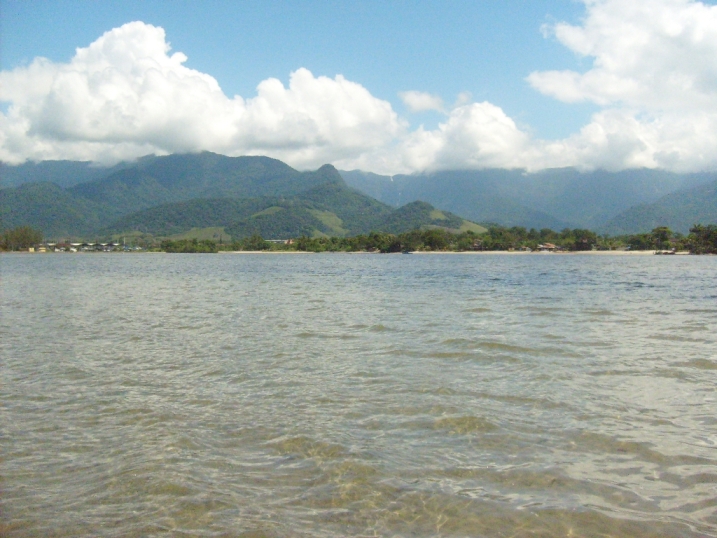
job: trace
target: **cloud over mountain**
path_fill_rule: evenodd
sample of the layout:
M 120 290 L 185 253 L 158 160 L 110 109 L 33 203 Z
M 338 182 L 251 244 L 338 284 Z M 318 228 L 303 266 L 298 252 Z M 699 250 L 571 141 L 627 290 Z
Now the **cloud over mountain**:
M 227 97 L 213 77 L 184 66 L 187 57 L 180 53 L 170 54 L 163 29 L 139 22 L 133 22 L 106 33 L 88 47 L 79 49 L 68 64 L 57 64 L 38 58 L 30 66 L 0 73 L 0 98 L 11 103 L 8 115 L 3 115 L 0 126 L 0 159 L 9 162 L 31 159 L 69 158 L 108 161 L 134 157 L 152 152 L 165 153 L 210 150 L 228 154 L 268 154 L 302 166 L 312 166 L 367 151 L 385 144 L 402 133 L 404 126 L 388 102 L 375 98 L 363 87 L 342 77 L 315 77 L 305 68 L 291 74 L 288 88 L 276 79 L 267 79 L 258 84 L 256 97 L 246 100 L 239 96 Z
M 399 94 L 411 112 L 436 110 L 446 117 L 435 129 L 411 128 L 386 101 L 373 96 L 366 88 L 339 75 L 332 78 L 314 75 L 303 67 L 292 72 L 287 86 L 274 77 L 260 82 L 253 97 L 226 96 L 213 76 L 185 67 L 186 57 L 180 51 L 172 54 L 163 29 L 137 21 L 109 31 L 64 64 L 37 58 L 30 65 L 0 72 L 0 100 L 10 105 L 0 116 L 0 159 L 6 162 L 52 159 L 92 160 L 109 163 L 150 153 L 160 154 L 209 150 L 228 155 L 263 154 L 281 159 L 298 168 L 313 168 L 328 161 L 342 168 L 362 168 L 384 173 L 446 169 L 496 167 L 536 169 L 559 166 L 614 169 L 645 167 L 685 171 L 717 168 L 717 7 L 690 0 L 584 0 L 586 14 L 580 25 L 560 23 L 544 28 L 544 33 L 592 63 L 586 71 L 547 71 L 531 73 L 526 80 L 539 92 L 565 102 L 591 102 L 603 107 L 580 131 L 562 140 L 539 140 L 520 127 L 495 103 L 460 100 L 448 109 L 440 97 L 416 90 Z

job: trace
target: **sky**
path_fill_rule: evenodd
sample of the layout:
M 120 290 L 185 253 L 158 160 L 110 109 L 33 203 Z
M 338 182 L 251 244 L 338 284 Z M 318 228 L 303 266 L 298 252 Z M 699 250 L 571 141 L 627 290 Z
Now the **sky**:
M 568 166 L 586 169 L 660 168 L 679 172 L 717 170 L 717 1 L 667 0 L 441 0 L 169 1 L 147 0 L 0 0 L 0 160 L 11 164 L 52 159 L 91 160 L 105 165 L 145 155 L 208 150 L 228 155 L 269 155 L 300 169 L 312 169 L 325 164 L 389 174 L 455 169 L 518 168 L 529 170 Z

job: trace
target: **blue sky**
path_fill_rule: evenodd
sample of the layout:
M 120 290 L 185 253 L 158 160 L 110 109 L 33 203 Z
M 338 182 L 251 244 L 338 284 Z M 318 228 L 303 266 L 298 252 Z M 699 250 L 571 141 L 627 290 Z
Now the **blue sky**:
M 695 45 L 701 55 L 715 53 L 717 17 L 712 3 L 683 0 L 635 0 L 636 11 L 620 0 L 575 1 L 571 0 L 439 1 L 180 1 L 65 1 L 1 0 L 0 57 L 3 74 L 26 72 L 22 83 L 16 77 L 5 78 L 5 84 L 30 84 L 28 70 L 38 56 L 49 59 L 53 65 L 71 65 L 76 49 L 88 47 L 102 35 L 135 20 L 162 29 L 172 51 L 187 55 L 183 67 L 214 77 L 228 100 L 239 94 L 246 102 L 257 96 L 257 85 L 275 77 L 288 89 L 291 74 L 304 67 L 314 77 L 343 78 L 362 87 L 374 99 L 389 103 L 398 124 L 387 118 L 385 143 L 378 150 L 365 143 L 338 143 L 335 153 L 310 149 L 311 144 L 333 145 L 324 132 L 292 159 L 296 165 L 314 166 L 320 159 L 406 172 L 432 168 L 497 166 L 537 168 L 555 165 L 620 168 L 639 166 L 693 169 L 713 168 L 716 161 L 685 154 L 688 141 L 663 140 L 665 134 L 653 132 L 668 121 L 673 132 L 685 129 L 673 124 L 684 111 L 675 98 L 678 88 L 658 88 L 655 96 L 646 95 L 653 79 L 680 64 L 679 57 L 667 64 L 629 72 L 630 63 L 654 57 L 665 48 L 677 51 L 707 29 L 707 47 Z M 301 142 L 246 142 L 218 142 L 207 147 L 148 139 L 124 140 L 125 149 L 99 150 L 97 133 L 87 135 L 82 151 L 67 141 L 82 136 L 47 127 L 56 113 L 45 107 L 45 123 L 12 89 L 0 94 L 6 116 L 16 131 L 6 130 L 4 160 L 80 157 L 107 161 L 140 153 L 208 149 L 229 153 L 270 153 L 277 143 L 276 156 L 292 161 L 288 148 Z M 589 140 L 574 141 L 584 128 L 596 125 L 611 136 L 628 127 L 615 127 L 615 122 L 638 123 L 632 142 L 617 149 L 634 152 L 618 159 L 584 150 L 592 142 L 603 144 L 603 153 L 613 147 L 592 129 Z M 687 66 L 678 75 L 709 83 L 695 95 L 685 92 L 684 101 L 696 98 L 706 108 L 715 96 L 714 67 L 708 60 L 692 68 L 692 50 L 683 50 Z M 423 92 L 443 101 L 435 110 L 416 110 L 401 92 Z M 396 158 L 388 154 L 420 143 L 422 154 L 443 151 L 426 160 L 415 156 Z M 514 123 L 515 130 L 491 137 L 483 128 L 492 121 Z M 610 45 L 624 41 L 626 63 L 607 70 L 602 68 L 622 52 Z M 21 123 L 8 110 L 25 111 L 26 140 L 14 139 Z M 448 140 L 469 144 L 462 153 L 448 155 Z M 662 20 L 685 20 L 676 38 Z M 523 152 L 520 160 L 495 156 L 502 149 Z M 546 75 L 529 78 L 534 73 L 573 73 L 572 78 Z M 644 33 L 653 47 L 629 40 Z M 637 91 L 623 89 L 634 79 L 645 88 Z M 374 109 L 357 106 L 355 114 L 371 116 Z M 332 121 L 314 117 L 302 107 L 309 123 Z M 594 79 L 615 87 L 600 92 Z M 123 138 L 116 133 L 107 133 L 105 143 Z M 633 148 L 653 146 L 650 156 Z M 494 108 L 477 109 L 482 102 Z M 582 34 L 571 37 L 570 27 Z M 710 133 L 717 123 L 704 126 Z

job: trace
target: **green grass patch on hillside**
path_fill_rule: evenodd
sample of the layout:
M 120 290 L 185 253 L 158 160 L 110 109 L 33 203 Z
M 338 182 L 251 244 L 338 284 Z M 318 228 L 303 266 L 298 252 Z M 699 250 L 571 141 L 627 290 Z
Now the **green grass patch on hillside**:
M 275 206 L 271 206 L 261 211 L 256 213 L 251 216 L 253 218 L 266 215 L 272 215 L 284 210 L 284 208 L 283 207 Z
M 433 224 L 424 225 L 419 228 L 421 230 L 442 230 L 454 234 L 461 234 L 469 231 L 479 235 L 487 232 L 488 230 L 482 226 L 472 222 L 464 220 L 458 228 Z
M 326 226 L 330 229 L 333 234 L 338 235 L 346 235 L 349 231 L 342 227 L 343 222 L 335 213 L 328 211 L 323 211 L 314 209 L 308 211 Z
M 488 229 L 473 222 L 464 219 L 458 231 L 462 233 L 464 232 L 471 231 L 477 234 L 481 234 L 486 233 Z
M 434 210 L 430 211 L 429 216 L 432 220 L 448 220 L 448 217 L 441 211 L 437 209 L 432 209 Z

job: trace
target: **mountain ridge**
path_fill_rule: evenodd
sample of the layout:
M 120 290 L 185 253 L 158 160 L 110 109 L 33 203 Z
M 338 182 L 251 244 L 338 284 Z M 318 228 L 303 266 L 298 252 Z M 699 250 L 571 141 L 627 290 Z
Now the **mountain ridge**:
M 2 163 L 3 186 L 0 190 L 0 227 L 9 228 L 25 225 L 39 227 L 50 236 L 96 234 L 127 217 L 156 207 L 172 213 L 171 205 L 201 199 L 210 215 L 224 215 L 230 208 L 246 220 L 232 220 L 236 232 L 247 229 L 267 229 L 270 214 L 246 214 L 235 203 L 206 206 L 206 200 L 229 199 L 284 199 L 273 212 L 287 224 L 291 217 L 305 223 L 305 229 L 328 234 L 353 233 L 365 226 L 386 225 L 387 212 L 419 200 L 476 222 L 540 229 L 586 228 L 607 233 L 639 233 L 660 225 L 668 225 L 683 233 L 688 226 L 713 217 L 717 203 L 709 194 L 690 195 L 691 189 L 717 181 L 717 173 L 679 174 L 658 170 L 637 169 L 618 172 L 582 172 L 567 167 L 530 173 L 510 169 L 458 170 L 409 175 L 384 176 L 358 170 L 338 171 L 330 164 L 313 171 L 299 171 L 278 160 L 260 156 L 229 157 L 209 152 L 143 157 L 132 163 L 121 163 L 103 170 L 86 162 L 50 161 L 13 167 Z M 57 180 L 7 186 L 24 178 Z M 146 218 L 151 221 L 160 218 L 156 213 L 139 215 L 123 222 Z M 427 212 L 415 210 L 424 224 L 432 220 Z M 381 202 L 388 207 L 378 211 L 374 202 Z M 212 220 L 193 215 L 197 223 Z M 167 221 L 165 229 L 178 229 Z M 358 197 L 372 196 L 374 203 Z M 406 209 L 405 218 L 414 214 Z
M 141 159 L 132 167 L 113 169 L 109 175 L 65 188 L 53 183 L 28 183 L 12 188 L 0 189 L 0 216 L 5 229 L 25 225 L 39 227 L 49 237 L 117 234 L 131 232 L 165 235 L 181 234 L 196 228 L 224 228 L 234 237 L 260 234 L 269 237 L 305 235 L 343 235 L 396 230 L 399 222 L 390 218 L 397 210 L 348 186 L 333 165 L 325 165 L 314 171 L 300 172 L 278 160 L 260 156 L 230 157 L 205 152 L 198 154 L 181 154 Z M 475 229 L 476 225 L 454 215 L 448 217 L 431 206 L 414 208 L 410 214 L 416 226 L 440 226 L 448 224 Z
M 612 218 L 633 206 L 655 202 L 663 196 L 717 179 L 717 173 L 677 174 L 659 170 L 637 169 L 618 172 L 594 171 L 584 173 L 570 167 L 529 173 L 522 170 L 493 169 L 448 171 L 425 174 L 383 176 L 358 170 L 340 172 L 349 185 L 393 206 L 416 199 L 421 199 L 479 222 L 491 222 L 506 226 L 520 226 L 539 229 L 545 227 L 553 229 L 572 228 L 600 229 Z

